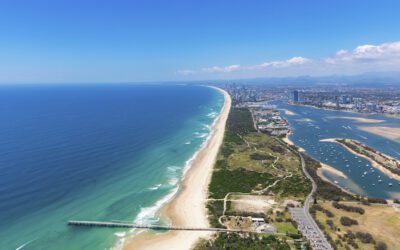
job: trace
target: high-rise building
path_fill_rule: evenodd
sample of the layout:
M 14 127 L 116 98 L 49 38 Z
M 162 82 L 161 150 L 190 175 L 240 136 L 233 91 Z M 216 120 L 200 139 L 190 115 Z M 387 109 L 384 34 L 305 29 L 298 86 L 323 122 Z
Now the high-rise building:
M 299 102 L 299 91 L 297 90 L 293 90 L 295 91 L 292 91 L 291 95 L 293 103 L 294 102 Z

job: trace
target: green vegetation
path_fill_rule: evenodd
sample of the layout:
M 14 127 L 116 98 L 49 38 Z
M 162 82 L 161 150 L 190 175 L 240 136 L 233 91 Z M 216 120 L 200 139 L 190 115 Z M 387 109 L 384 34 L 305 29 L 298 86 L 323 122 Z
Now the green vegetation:
M 270 190 L 274 193 L 283 197 L 293 196 L 294 197 L 302 197 L 306 194 L 310 192 L 311 188 L 311 184 L 309 180 L 305 177 L 301 176 L 293 176 L 288 178 L 287 178 L 279 182 L 273 187 Z
M 277 227 L 277 231 L 278 233 L 289 234 L 296 234 L 300 233 L 298 231 L 291 222 L 278 222 L 273 224 Z
M 264 187 L 273 182 L 272 175 L 265 173 L 260 173 L 243 169 L 229 170 L 225 168 L 214 172 L 209 188 L 210 196 L 211 198 L 220 199 L 224 198 L 227 193 L 232 192 L 250 193 L 253 189 L 257 189 L 257 185 L 260 185 L 260 187 Z
M 335 202 L 332 203 L 333 207 L 334 207 L 338 209 L 342 209 L 349 212 L 355 212 L 360 214 L 364 214 L 365 212 L 366 211 L 362 208 L 360 207 L 352 206 L 343 204 L 339 204 L 341 203 L 335 201 Z
M 358 224 L 357 220 L 351 219 L 352 218 L 345 216 L 343 216 L 340 218 L 340 222 L 343 226 L 347 226 L 358 225 Z
M 255 132 L 254 126 L 251 114 L 247 108 L 232 108 L 229 115 L 226 127 L 228 131 L 230 131 L 235 134 L 239 134 L 244 135 L 251 132 Z
M 337 142 L 341 143 L 343 147 L 344 146 L 359 154 L 360 154 L 378 163 L 378 164 L 392 172 L 393 174 L 400 175 L 400 161 L 397 160 L 389 157 L 379 152 L 372 148 L 367 146 L 360 142 L 352 139 L 337 139 Z
M 231 233 L 227 234 L 217 234 L 215 238 L 211 240 L 201 240 L 194 249 L 197 250 L 217 250 L 221 249 L 228 250 L 239 250 L 243 249 L 260 250 L 268 249 L 275 250 L 290 250 L 290 246 L 283 240 L 273 236 L 264 236 L 253 234 L 246 235 L 246 236 L 235 233 Z
M 302 172 L 298 156 L 283 146 L 273 137 L 255 131 L 252 119 L 251 114 L 247 109 L 238 109 L 232 108 L 228 118 L 223 144 L 220 151 L 209 188 L 210 194 L 210 198 L 217 199 L 223 199 L 228 192 L 250 193 L 253 191 L 261 190 L 271 185 L 277 180 L 278 182 L 268 190 L 279 196 L 285 197 L 289 196 L 300 197 L 304 197 L 311 191 L 311 184 L 305 177 Z
M 228 118 L 224 138 L 214 169 L 209 187 L 209 200 L 207 206 L 209 214 L 209 220 L 212 227 L 222 227 L 218 220 L 224 213 L 224 199 L 227 195 L 236 193 L 258 195 L 268 195 L 277 200 L 289 198 L 301 203 L 311 190 L 311 183 L 303 174 L 299 156 L 288 148 L 282 141 L 269 135 L 255 131 L 251 114 L 248 109 L 232 108 Z M 297 239 L 302 237 L 292 223 L 288 212 L 284 211 L 273 213 L 271 209 L 264 212 L 257 212 L 236 210 L 228 199 L 224 216 L 244 216 L 263 217 L 268 222 L 275 224 L 279 232 L 288 235 L 276 237 L 252 234 L 217 234 L 212 240 L 204 240 L 197 245 L 196 249 L 290 249 L 289 244 L 285 242 L 288 236 Z
M 212 200 L 208 202 L 206 206 L 209 212 L 209 217 L 208 217 L 210 224 L 212 227 L 221 228 L 222 226 L 219 222 L 218 220 L 221 215 L 222 217 L 223 209 L 223 201 L 221 200 Z

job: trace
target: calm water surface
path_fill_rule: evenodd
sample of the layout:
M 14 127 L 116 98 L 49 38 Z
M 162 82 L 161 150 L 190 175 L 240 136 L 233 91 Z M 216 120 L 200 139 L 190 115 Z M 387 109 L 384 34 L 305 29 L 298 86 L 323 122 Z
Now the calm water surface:
M 324 175 L 329 179 L 333 181 L 337 181 L 339 185 L 359 194 L 371 197 L 394 198 L 400 198 L 400 183 L 386 175 L 377 169 L 372 167 L 368 161 L 349 152 L 341 146 L 335 143 L 329 142 L 321 142 L 320 139 L 333 138 L 348 138 L 357 140 L 377 150 L 395 158 L 400 160 L 400 141 L 389 140 L 383 137 L 360 130 L 357 126 L 381 126 L 400 127 L 400 119 L 396 118 L 389 118 L 383 115 L 375 114 L 371 115 L 350 113 L 351 112 L 324 110 L 306 106 L 292 105 L 280 102 L 272 102 L 282 109 L 286 109 L 292 111 L 296 115 L 287 115 L 283 112 L 281 112 L 293 128 L 293 133 L 290 138 L 296 145 L 303 148 L 310 156 L 343 172 L 348 178 L 339 177 L 331 173 L 325 172 Z M 367 124 L 348 119 L 342 119 L 337 117 L 360 117 L 374 119 L 384 120 L 384 122 Z

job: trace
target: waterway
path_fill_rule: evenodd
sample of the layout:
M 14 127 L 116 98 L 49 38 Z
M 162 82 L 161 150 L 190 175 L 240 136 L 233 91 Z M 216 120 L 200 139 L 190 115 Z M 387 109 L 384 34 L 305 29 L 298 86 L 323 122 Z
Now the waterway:
M 370 162 L 363 158 L 356 156 L 337 143 L 329 142 L 322 142 L 321 139 L 334 138 L 348 138 L 357 140 L 368 146 L 373 148 L 394 158 L 400 159 L 400 141 L 387 139 L 382 136 L 370 133 L 362 130 L 357 127 L 362 126 L 377 126 L 400 127 L 400 119 L 388 117 L 378 114 L 365 114 L 319 109 L 309 106 L 293 105 L 277 101 L 271 103 L 277 105 L 277 109 L 281 109 L 281 114 L 288 121 L 292 128 L 292 133 L 290 137 L 294 144 L 304 149 L 307 154 L 323 163 L 327 164 L 344 173 L 346 177 L 340 177 L 333 173 L 326 171 L 322 172 L 325 177 L 350 191 L 364 196 L 373 197 L 379 197 L 389 199 L 400 198 L 400 182 L 393 179 L 389 176 L 377 169 L 371 166 Z M 384 121 L 377 123 L 369 123 L 361 122 L 347 117 L 357 117 Z M 283 112 L 287 110 L 292 112 Z

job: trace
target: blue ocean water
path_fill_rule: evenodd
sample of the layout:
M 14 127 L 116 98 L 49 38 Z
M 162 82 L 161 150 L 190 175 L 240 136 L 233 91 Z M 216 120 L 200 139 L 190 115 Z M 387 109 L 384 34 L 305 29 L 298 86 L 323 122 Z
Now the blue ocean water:
M 158 222 L 156 211 L 177 189 L 181 175 L 189 160 L 205 141 L 210 131 L 210 126 L 223 105 L 223 95 L 214 89 L 201 86 L 171 85 L 125 85 L 121 84 L 97 85 L 48 85 L 0 86 L 0 249 L 87 249 L 107 249 L 112 247 L 128 233 L 120 229 L 96 228 L 91 229 L 68 227 L 65 222 L 72 219 L 80 220 L 135 221 L 139 223 Z
M 324 172 L 324 176 L 341 186 L 355 193 L 365 196 L 387 198 L 387 199 L 400 198 L 400 182 L 392 178 L 374 167 L 365 159 L 352 154 L 340 145 L 332 142 L 325 142 L 320 140 L 331 138 L 348 138 L 357 140 L 368 146 L 373 148 L 394 158 L 400 159 L 400 141 L 392 140 L 387 139 L 379 135 L 369 133 L 359 129 L 359 126 L 377 126 L 400 127 L 400 119 L 388 117 L 378 114 L 361 114 L 339 111 L 317 109 L 309 106 L 293 105 L 280 102 L 273 102 L 278 108 L 285 109 L 292 111 L 295 115 L 288 115 L 284 112 L 280 112 L 288 121 L 293 128 L 293 132 L 290 138 L 296 145 L 303 148 L 308 155 L 343 172 L 346 176 L 346 179 L 328 172 Z M 383 122 L 377 123 L 364 123 L 354 120 L 348 119 L 342 117 L 357 117 L 383 120 Z

